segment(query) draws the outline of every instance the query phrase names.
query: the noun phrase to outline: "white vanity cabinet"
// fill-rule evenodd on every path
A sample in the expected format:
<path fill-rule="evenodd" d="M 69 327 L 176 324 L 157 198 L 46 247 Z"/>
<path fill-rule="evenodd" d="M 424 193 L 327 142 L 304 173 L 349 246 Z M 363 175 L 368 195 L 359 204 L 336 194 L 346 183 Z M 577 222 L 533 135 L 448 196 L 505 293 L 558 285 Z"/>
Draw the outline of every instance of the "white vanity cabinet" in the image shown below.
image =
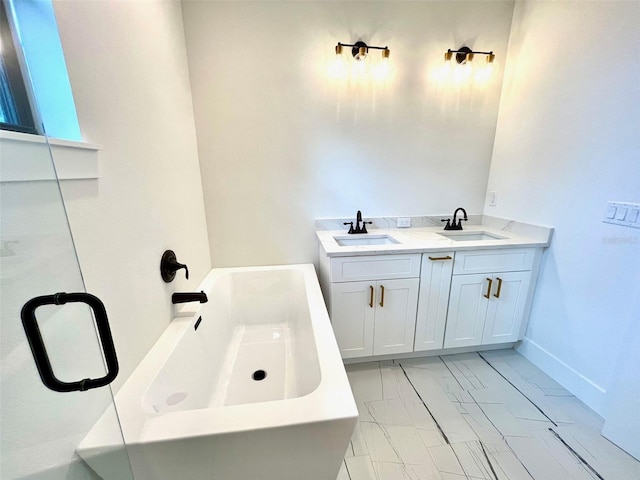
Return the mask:
<path fill-rule="evenodd" d="M 329 291 L 328 305 L 335 336 L 343 358 L 351 358 L 411 352 L 413 348 L 418 295 L 420 267 L 420 254 L 344 257 L 333 257 L 321 263 L 321 276 L 328 277 L 329 282 L 325 282 L 325 290 Z"/>
<path fill-rule="evenodd" d="M 319 253 L 320 281 L 338 345 L 343 359 L 366 359 L 370 357 L 431 355 L 458 349 L 469 351 L 485 346 L 515 343 L 523 338 L 543 248 L 536 245 L 471 246 L 467 243 L 448 246 L 449 250 L 410 247 L 413 252 L 386 253 L 381 245 L 378 251 L 360 255 L 353 253 L 338 255 L 333 250 L 328 254 L 321 243 Z"/>
<path fill-rule="evenodd" d="M 424 253 L 422 257 L 422 265 L 420 279 L 420 285 L 414 347 L 414 351 L 438 350 L 443 348 L 446 321 L 454 260 L 454 251 L 448 252 Z"/>
<path fill-rule="evenodd" d="M 457 252 L 454 263 L 444 344 L 444 348 L 461 347 L 514 342 L 521 336 L 522 322 L 528 307 L 532 274 L 537 252 L 536 248 L 522 248 L 520 249 L 504 249 Z"/>

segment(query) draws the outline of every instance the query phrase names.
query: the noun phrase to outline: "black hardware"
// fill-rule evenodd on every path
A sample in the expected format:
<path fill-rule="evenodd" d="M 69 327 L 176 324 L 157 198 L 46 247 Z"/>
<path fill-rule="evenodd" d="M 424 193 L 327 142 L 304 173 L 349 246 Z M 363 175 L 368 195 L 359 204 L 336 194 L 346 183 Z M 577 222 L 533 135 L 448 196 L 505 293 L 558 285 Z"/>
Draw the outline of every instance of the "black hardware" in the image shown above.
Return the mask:
<path fill-rule="evenodd" d="M 175 304 L 193 302 L 198 301 L 196 302 L 205 303 L 208 301 L 207 295 L 202 291 L 200 292 L 176 293 L 172 293 L 172 303 Z"/>
<path fill-rule="evenodd" d="M 462 226 L 461 221 L 468 221 L 467 213 L 464 208 L 460 207 L 454 211 L 453 218 L 451 221 L 448 219 L 442 219 L 441 222 L 447 222 L 443 230 L 463 230 Z M 462 211 L 464 218 L 456 220 L 456 218 L 458 211 Z"/>
<path fill-rule="evenodd" d="M 389 50 L 388 46 L 383 47 L 377 46 L 371 46 L 360 40 L 353 44 L 349 44 L 338 42 L 336 49 L 336 53 L 342 53 L 342 47 L 352 47 L 352 56 L 357 59 L 360 59 L 359 55 L 359 51 L 361 47 L 365 48 L 366 53 L 368 53 L 369 49 L 383 50 L 383 57 L 388 58 L 389 54 Z"/>
<path fill-rule="evenodd" d="M 463 46 L 457 50 L 448 49 L 445 55 L 445 59 L 450 60 L 454 52 L 456 55 L 456 63 L 461 64 L 466 63 L 467 58 L 469 54 L 475 55 L 476 54 L 488 55 L 488 56 L 492 57 L 491 62 L 495 56 L 492 51 L 488 52 L 478 51 L 474 51 L 467 46 Z"/>
<path fill-rule="evenodd" d="M 366 228 L 366 224 L 374 224 L 370 221 L 366 222 L 362 220 L 362 215 L 359 209 L 356 216 L 356 225 L 354 229 L 353 222 L 344 222 L 343 225 L 350 225 L 349 234 L 364 234 L 368 233 Z M 360 226 L 362 223 L 362 227 Z"/>
<path fill-rule="evenodd" d="M 353 226 L 353 222 L 343 222 L 343 225 L 350 225 L 350 227 L 348 233 L 348 234 L 352 234 L 355 233 Z"/>
<path fill-rule="evenodd" d="M 197 320 L 194 325 L 194 330 L 197 330 L 202 320 L 202 319 L 201 315 Z"/>
<path fill-rule="evenodd" d="M 50 389 L 57 392 L 83 391 L 104 386 L 112 382 L 117 376 L 119 367 L 107 316 L 104 304 L 96 297 L 87 293 L 63 293 L 36 297 L 26 302 L 21 311 L 21 317 L 23 326 L 42 382 Z M 75 382 L 62 382 L 54 375 L 50 360 L 36 319 L 35 312 L 38 307 L 46 305 L 63 305 L 67 303 L 85 303 L 92 309 L 107 367 L 107 374 L 103 377 L 95 379 L 88 378 Z"/>
<path fill-rule="evenodd" d="M 177 262 L 177 258 L 175 254 L 172 250 L 166 250 L 163 254 L 161 260 L 160 268 L 162 279 L 167 283 L 168 283 L 174 280 L 177 270 L 185 268 L 185 271 L 186 278 L 188 281 L 189 277 L 188 267 L 185 265 Z"/>

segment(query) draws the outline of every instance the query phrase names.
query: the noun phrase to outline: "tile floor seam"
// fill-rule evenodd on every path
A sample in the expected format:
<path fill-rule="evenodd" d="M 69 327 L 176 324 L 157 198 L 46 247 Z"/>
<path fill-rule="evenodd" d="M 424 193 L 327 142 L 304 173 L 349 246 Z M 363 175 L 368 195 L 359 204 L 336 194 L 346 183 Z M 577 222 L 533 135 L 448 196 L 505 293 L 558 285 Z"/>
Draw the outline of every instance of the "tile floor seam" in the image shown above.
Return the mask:
<path fill-rule="evenodd" d="M 496 368 L 479 352 L 476 354 L 483 360 L 499 375 L 507 382 L 516 390 L 527 400 L 544 416 L 555 426 L 557 427 L 558 425 L 555 421 L 548 416 L 537 404 L 526 395 L 508 379 Z"/>
<path fill-rule="evenodd" d="M 456 381 L 460 387 L 463 391 L 469 391 L 468 389 L 464 388 L 456 376 L 451 370 L 451 369 L 447 363 L 442 359 L 442 356 L 438 356 L 438 358 L 444 365 L 450 373 L 451 375 Z"/>
<path fill-rule="evenodd" d="M 513 352 L 458 355 L 428 359 L 409 359 L 407 366 L 401 360 L 371 362 L 370 367 L 357 369 L 354 375 L 362 395 L 357 399 L 364 409 L 361 415 L 369 443 L 362 434 L 349 443 L 347 453 L 360 460 L 345 459 L 340 479 L 345 480 L 410 480 L 444 479 L 475 480 L 559 480 L 564 478 L 601 480 L 638 478 L 638 463 L 633 464 L 624 456 L 610 449 L 608 441 L 603 445 L 597 418 L 572 395 L 554 395 L 565 391 L 554 387 L 553 381 Z M 353 469 L 348 471 L 347 460 Z"/>
<path fill-rule="evenodd" d="M 448 445 L 451 443 L 446 435 L 443 430 L 441 426 L 435 418 L 433 414 L 426 404 L 426 403 L 411 381 L 404 368 L 401 363 L 399 365 L 403 372 L 407 380 L 413 389 L 427 411 L 433 420 L 443 438 Z"/>
<path fill-rule="evenodd" d="M 494 477 L 494 480 L 499 480 L 499 479 L 491 462 L 484 446 L 484 443 L 480 440 L 479 439 L 479 443 L 483 454 L 489 466 Z"/>
<path fill-rule="evenodd" d="M 535 479 L 529 470 L 519 457 L 513 448 L 509 443 L 507 438 L 482 408 L 479 402 L 472 396 L 473 403 L 478 406 L 479 409 L 487 420 L 493 427 L 500 436 L 505 445 L 510 450 L 514 457 L 522 466 L 532 479 Z M 473 426 L 469 425 L 476 435 L 478 435 L 473 428 Z M 477 441 L 481 442 L 480 437 Z M 470 424 L 465 420 L 466 424 Z M 478 351 L 478 355 L 482 357 L 479 353 Z M 486 359 L 482 358 L 484 359 L 486 363 Z"/>
<path fill-rule="evenodd" d="M 593 472 L 600 480 L 604 480 L 604 478 L 581 456 L 567 443 L 562 438 L 559 434 L 549 427 L 548 430 L 553 433 L 565 448 L 581 462 L 581 466 Z M 508 379 L 501 374 L 480 352 L 477 352 L 478 356 L 483 359 L 486 363 L 533 405 L 543 415 L 556 427 L 558 426 L 540 407 L 519 389 Z M 480 405 L 476 402 L 487 418 L 498 431 L 497 427 L 490 420 Z M 514 454 L 518 460 L 522 463 L 514 451 Z M 508 446 L 508 442 L 505 438 L 505 441 Z M 513 450 L 509 444 L 509 448 Z"/>
<path fill-rule="evenodd" d="M 348 477 L 349 477 L 349 480 L 353 480 L 349 471 L 348 465 L 346 461 L 347 460 L 343 460 L 345 467 L 346 472 Z"/>
<path fill-rule="evenodd" d="M 530 476 L 533 480 L 534 478 L 531 473 L 527 467 L 526 467 L 513 448 L 509 443 L 507 438 L 502 432 L 489 417 L 477 401 L 473 400 L 487 420 L 493 427 L 500 436 L 505 445 L 510 451 L 514 456 L 515 459 L 520 463 Z M 473 431 L 473 428 L 470 424 L 470 426 Z M 482 441 L 479 439 L 480 443 Z M 474 429 L 474 433 L 476 433 Z"/>
<path fill-rule="evenodd" d="M 560 435 L 551 428 L 547 429 L 561 442 L 566 449 L 567 449 L 582 463 L 583 467 L 587 466 L 586 467 L 597 476 L 599 480 L 605 480 L 583 457 L 579 454 L 567 443 L 564 440 Z"/>
<path fill-rule="evenodd" d="M 459 456 L 455 449 L 454 447 L 453 449 L 453 445 L 449 445 L 458 463 L 465 475 L 467 479 L 468 479 L 472 478 L 468 475 L 466 470 L 462 462 L 461 461 Z"/>
<path fill-rule="evenodd" d="M 471 479 L 470 478 L 465 470 L 464 466 L 460 460 L 459 456 L 455 450 L 451 445 L 451 443 L 433 414 L 430 410 L 413 384 L 406 373 L 403 366 L 399 364 L 407 380 L 410 384 L 416 394 L 420 399 L 424 407 L 428 412 L 434 421 L 444 439 L 446 443 L 451 449 L 451 451 L 455 457 L 460 467 L 464 473 L 467 480 Z M 447 366 L 445 362 L 439 357 L 442 362 Z M 464 390 L 465 390 L 460 383 L 459 385 Z M 454 378 L 456 376 L 450 372 Z M 453 472 L 445 472 L 448 473 L 455 473 Z M 458 382 L 457 377 L 456 381 Z"/>

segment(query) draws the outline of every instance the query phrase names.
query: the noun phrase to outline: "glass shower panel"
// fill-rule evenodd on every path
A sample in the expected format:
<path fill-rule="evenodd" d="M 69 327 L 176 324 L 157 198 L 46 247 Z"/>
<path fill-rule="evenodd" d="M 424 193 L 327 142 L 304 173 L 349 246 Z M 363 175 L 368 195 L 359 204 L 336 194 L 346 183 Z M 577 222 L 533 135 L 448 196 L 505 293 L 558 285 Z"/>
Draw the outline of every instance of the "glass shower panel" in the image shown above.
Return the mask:
<path fill-rule="evenodd" d="M 133 479 L 110 387 L 106 386 L 85 391 L 59 392 L 48 389 L 40 378 L 21 318 L 21 310 L 27 301 L 35 297 L 65 292 L 86 292 L 49 146 L 44 137 L 0 131 L 0 476 L 4 480 L 28 479 L 33 480 L 126 480 Z M 37 322 L 55 377 L 64 382 L 103 377 L 107 372 L 92 312 L 84 303 L 70 303 L 63 305 L 48 305 L 37 308 Z M 111 446 L 108 452 L 100 451 L 92 458 L 80 459 L 76 450 L 94 424 L 102 417 Z M 101 478 L 93 469 L 100 470 Z"/>

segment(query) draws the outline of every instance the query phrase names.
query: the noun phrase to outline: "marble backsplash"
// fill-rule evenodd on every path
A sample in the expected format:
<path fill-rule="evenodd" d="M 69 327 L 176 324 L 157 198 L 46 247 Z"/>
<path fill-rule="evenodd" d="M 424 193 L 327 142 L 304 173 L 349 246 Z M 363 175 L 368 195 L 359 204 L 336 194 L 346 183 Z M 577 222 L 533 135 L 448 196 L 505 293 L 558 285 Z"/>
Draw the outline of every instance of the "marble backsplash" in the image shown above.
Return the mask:
<path fill-rule="evenodd" d="M 517 221 L 484 215 L 473 214 L 468 216 L 468 221 L 463 223 L 463 228 L 467 225 L 482 225 L 507 232 L 511 232 L 547 242 L 551 240 L 553 228 L 549 227 L 523 223 Z M 393 229 L 397 228 L 397 218 L 411 218 L 411 228 L 440 227 L 445 226 L 441 219 L 448 219 L 452 217 L 451 215 L 429 215 L 427 216 L 389 217 L 368 217 L 364 216 L 362 220 L 374 222 L 370 225 L 366 225 L 368 230 L 379 229 Z M 347 231 L 349 227 L 344 225 L 345 222 L 355 222 L 355 217 L 349 218 L 335 218 L 315 219 L 316 230 L 342 230 Z"/>
<path fill-rule="evenodd" d="M 362 217 L 366 221 L 372 221 L 373 225 L 367 225 L 367 229 L 393 229 L 398 228 L 397 223 L 397 218 L 411 218 L 411 228 L 437 227 L 444 226 L 442 219 L 450 219 L 453 215 L 433 215 L 431 216 L 418 216 L 396 217 Z M 355 217 L 350 218 L 316 219 L 316 230 L 337 230 L 348 229 L 348 224 L 345 228 L 344 222 L 355 222 Z M 480 225 L 482 220 L 482 215 L 468 215 L 468 221 L 462 224 L 475 225 Z"/>

